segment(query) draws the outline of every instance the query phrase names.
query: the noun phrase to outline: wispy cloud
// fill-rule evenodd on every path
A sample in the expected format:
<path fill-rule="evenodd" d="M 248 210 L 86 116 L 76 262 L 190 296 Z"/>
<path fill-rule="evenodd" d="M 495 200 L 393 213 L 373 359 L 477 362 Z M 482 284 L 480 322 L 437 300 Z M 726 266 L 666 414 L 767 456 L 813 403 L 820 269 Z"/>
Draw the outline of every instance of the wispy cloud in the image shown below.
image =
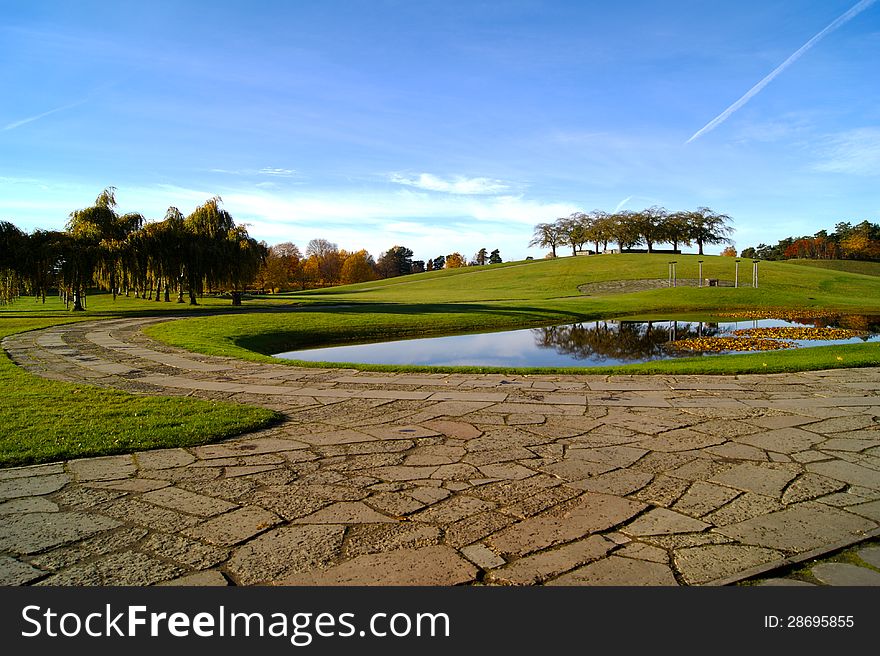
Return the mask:
<path fill-rule="evenodd" d="M 259 169 L 229 169 L 215 168 L 209 169 L 209 172 L 237 176 L 248 176 L 252 177 L 259 176 L 265 176 L 287 178 L 294 177 L 297 173 L 294 169 L 270 167 L 264 167 Z"/>
<path fill-rule="evenodd" d="M 823 38 L 852 19 L 857 15 L 874 4 L 876 0 L 862 0 L 815 35 L 769 74 L 750 89 L 739 99 L 690 137 L 684 144 L 689 143 L 712 130 L 725 121 L 759 92 Z"/>
<path fill-rule="evenodd" d="M 0 131 L 7 131 L 12 130 L 50 115 L 84 104 L 87 100 L 81 100 L 76 102 L 52 109 L 45 112 L 22 119 L 8 123 Z"/>
<path fill-rule="evenodd" d="M 462 176 L 455 176 L 449 181 L 429 173 L 423 173 L 414 178 L 399 174 L 392 174 L 389 179 L 395 183 L 425 190 L 464 195 L 496 194 L 509 190 L 509 185 L 501 181 L 484 177 L 469 178 Z"/>
<path fill-rule="evenodd" d="M 274 177 L 290 177 L 294 176 L 296 172 L 292 169 L 280 168 L 264 167 L 257 172 L 262 175 L 266 175 Z"/>
<path fill-rule="evenodd" d="M 844 132 L 828 138 L 822 153 L 823 159 L 813 167 L 821 171 L 855 174 L 860 175 L 880 175 L 880 128 L 862 128 Z"/>

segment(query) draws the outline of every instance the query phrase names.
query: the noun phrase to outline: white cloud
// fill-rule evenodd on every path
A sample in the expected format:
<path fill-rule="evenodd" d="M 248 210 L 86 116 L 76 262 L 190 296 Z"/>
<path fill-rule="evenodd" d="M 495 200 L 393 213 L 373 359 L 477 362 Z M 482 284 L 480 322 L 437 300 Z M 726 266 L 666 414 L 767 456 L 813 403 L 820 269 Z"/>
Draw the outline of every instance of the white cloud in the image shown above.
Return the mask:
<path fill-rule="evenodd" d="M 395 173 L 388 178 L 394 183 L 426 190 L 464 195 L 497 194 L 508 190 L 510 186 L 502 181 L 483 177 L 470 178 L 463 176 L 455 176 L 449 181 L 429 173 L 421 173 L 415 178 Z"/>
<path fill-rule="evenodd" d="M 297 174 L 294 169 L 270 167 L 264 167 L 259 169 L 229 169 L 215 168 L 209 169 L 209 172 L 228 175 L 253 177 L 258 176 L 265 176 L 287 178 L 293 177 Z"/>
<path fill-rule="evenodd" d="M 118 185 L 116 194 L 121 212 L 139 211 L 150 220 L 161 220 L 169 206 L 178 207 L 185 215 L 216 194 L 222 198 L 225 207 L 239 223 L 247 224 L 250 235 L 271 244 L 289 240 L 303 245 L 313 238 L 324 237 L 349 250 L 364 248 L 376 256 L 397 243 L 413 249 L 419 259 L 459 251 L 468 258 L 481 247 L 499 248 L 505 259 L 523 258 L 527 253 L 539 257 L 543 254 L 527 248 L 535 224 L 569 214 L 578 209 L 574 204 L 545 202 L 520 195 L 484 196 L 454 194 L 442 195 L 406 188 L 386 190 L 333 189 L 292 192 L 278 188 L 261 188 L 251 185 L 225 185 L 204 189 L 165 184 L 146 186 Z M 28 230 L 38 227 L 50 229 L 62 229 L 70 211 L 91 204 L 101 189 L 89 185 L 53 183 L 49 191 L 36 194 L 39 201 L 33 201 L 38 182 L 22 179 L 2 179 L 0 183 L 0 216 Z"/>
<path fill-rule="evenodd" d="M 281 168 L 263 167 L 257 173 L 274 177 L 291 177 L 295 175 L 295 171 L 291 169 Z"/>
<path fill-rule="evenodd" d="M 822 160 L 813 167 L 821 171 L 862 175 L 880 175 L 880 128 L 871 127 L 852 130 L 833 135 L 826 140 L 825 146 L 821 149 Z"/>

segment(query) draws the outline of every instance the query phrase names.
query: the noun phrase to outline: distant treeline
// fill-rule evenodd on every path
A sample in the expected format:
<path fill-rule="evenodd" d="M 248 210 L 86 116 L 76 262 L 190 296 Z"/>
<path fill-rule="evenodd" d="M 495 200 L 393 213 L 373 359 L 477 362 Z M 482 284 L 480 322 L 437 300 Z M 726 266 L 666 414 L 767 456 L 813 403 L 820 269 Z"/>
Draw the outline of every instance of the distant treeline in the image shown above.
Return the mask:
<path fill-rule="evenodd" d="M 286 242 L 270 246 L 265 261 L 257 273 L 253 285 L 256 290 L 272 292 L 307 289 L 363 282 L 436 270 L 500 263 L 502 260 L 498 248 L 490 252 L 482 247 L 469 261 L 457 252 L 427 260 L 413 260 L 413 250 L 403 246 L 393 246 L 376 260 L 365 249 L 350 253 L 326 239 L 314 239 L 308 242 L 304 255 L 294 243 Z"/>
<path fill-rule="evenodd" d="M 762 243 L 755 247 L 746 248 L 741 252 L 742 257 L 769 260 L 800 259 L 840 259 L 880 261 L 880 225 L 865 220 L 855 226 L 848 222 L 837 223 L 831 233 L 823 229 L 812 236 L 788 237 L 771 246 Z"/>
<path fill-rule="evenodd" d="M 617 244 L 620 252 L 644 244 L 649 254 L 658 243 L 668 243 L 677 251 L 681 245 L 690 246 L 695 243 L 701 256 L 705 245 L 711 244 L 730 243 L 729 236 L 732 232 L 730 224 L 732 220 L 728 215 L 717 213 L 706 207 L 700 207 L 695 210 L 671 212 L 662 207 L 654 206 L 640 211 L 628 210 L 610 213 L 598 210 L 587 213 L 576 212 L 567 217 L 558 218 L 553 223 L 540 223 L 535 227 L 533 239 L 528 245 L 551 249 L 551 257 L 557 257 L 557 247 L 571 247 L 573 256 L 583 249 L 586 244 L 592 244 L 596 253 L 607 251 L 609 244 Z"/>
<path fill-rule="evenodd" d="M 211 198 L 186 217 L 175 207 L 170 207 L 162 221 L 146 222 L 141 213 L 118 214 L 114 187 L 106 188 L 91 207 L 71 212 L 65 231 L 35 230 L 29 234 L 7 221 L 0 221 L 0 303 L 8 303 L 26 293 L 45 299 L 48 292 L 56 290 L 70 309 L 85 310 L 86 289 L 97 287 L 112 293 L 168 302 L 174 297 L 177 302 L 196 305 L 202 293 L 229 293 L 235 306 L 241 303 L 241 294 L 248 289 L 275 291 L 310 288 L 372 280 L 444 268 L 497 263 L 502 261 L 498 250 L 480 249 L 469 262 L 458 252 L 427 261 L 413 260 L 410 248 L 394 246 L 376 260 L 364 250 L 349 253 L 324 238 L 310 240 L 304 257 L 292 242 L 270 247 L 250 237 L 244 225 L 237 225 L 218 197 Z"/>

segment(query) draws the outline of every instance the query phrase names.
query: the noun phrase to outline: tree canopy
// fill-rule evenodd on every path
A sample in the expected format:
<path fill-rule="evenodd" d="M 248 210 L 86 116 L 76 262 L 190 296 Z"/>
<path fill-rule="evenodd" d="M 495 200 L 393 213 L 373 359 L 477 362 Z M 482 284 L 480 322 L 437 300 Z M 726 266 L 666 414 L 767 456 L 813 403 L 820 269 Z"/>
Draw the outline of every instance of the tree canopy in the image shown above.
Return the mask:
<path fill-rule="evenodd" d="M 653 206 L 639 211 L 625 210 L 609 213 L 598 209 L 588 213 L 578 211 L 549 223 L 540 223 L 535 226 L 533 237 L 528 245 L 551 249 L 550 256 L 556 257 L 559 245 L 571 246 L 573 256 L 583 251 L 584 244 L 592 244 L 596 253 L 607 251 L 609 243 L 616 243 L 621 251 L 631 249 L 643 243 L 650 254 L 658 243 L 669 243 L 676 252 L 681 244 L 697 244 L 700 255 L 707 244 L 729 243 L 728 235 L 732 234 L 731 218 L 703 206 L 692 211 L 670 212 L 659 206 Z"/>
<path fill-rule="evenodd" d="M 193 305 L 205 290 L 230 293 L 234 304 L 240 303 L 243 288 L 253 280 L 267 254 L 266 248 L 248 235 L 246 227 L 236 224 L 219 197 L 211 198 L 185 218 L 177 208 L 170 208 L 162 221 L 147 223 L 140 213 L 118 214 L 114 187 L 107 187 L 92 206 L 71 212 L 64 232 L 36 230 L 30 235 L 9 228 L 12 224 L 0 223 L 0 240 L 15 244 L 15 248 L 3 248 L 3 253 L 14 253 L 0 262 L 0 271 L 15 271 L 15 290 L 5 294 L 10 298 L 24 291 L 44 296 L 49 287 L 56 287 L 67 304 L 75 311 L 84 311 L 87 287 L 98 286 L 116 295 L 122 293 L 160 300 L 163 289 L 166 301 L 170 300 L 170 290 L 175 289 L 179 303 L 186 289 Z"/>

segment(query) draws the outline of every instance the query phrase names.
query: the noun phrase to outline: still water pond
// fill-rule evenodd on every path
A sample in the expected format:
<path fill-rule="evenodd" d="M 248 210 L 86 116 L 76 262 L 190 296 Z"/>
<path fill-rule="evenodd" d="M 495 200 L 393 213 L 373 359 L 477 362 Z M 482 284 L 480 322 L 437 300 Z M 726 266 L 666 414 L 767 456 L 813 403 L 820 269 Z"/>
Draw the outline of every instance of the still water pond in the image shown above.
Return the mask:
<path fill-rule="evenodd" d="M 726 346 L 731 338 L 747 338 L 751 335 L 760 336 L 739 347 L 759 351 L 759 342 L 764 342 L 770 329 L 770 336 L 776 334 L 791 347 L 803 347 L 871 342 L 880 342 L 880 317 L 850 317 L 835 319 L 800 319 L 792 321 L 777 319 L 730 320 L 716 323 L 670 320 L 652 321 L 603 320 L 501 332 L 414 339 L 293 351 L 277 354 L 280 358 L 318 362 L 335 362 L 371 364 L 446 366 L 545 367 L 578 367 L 622 365 L 665 359 L 733 352 Z M 814 327 L 831 328 L 821 339 L 800 339 L 805 328 L 807 333 Z M 672 345 L 688 344 L 689 351 Z"/>

